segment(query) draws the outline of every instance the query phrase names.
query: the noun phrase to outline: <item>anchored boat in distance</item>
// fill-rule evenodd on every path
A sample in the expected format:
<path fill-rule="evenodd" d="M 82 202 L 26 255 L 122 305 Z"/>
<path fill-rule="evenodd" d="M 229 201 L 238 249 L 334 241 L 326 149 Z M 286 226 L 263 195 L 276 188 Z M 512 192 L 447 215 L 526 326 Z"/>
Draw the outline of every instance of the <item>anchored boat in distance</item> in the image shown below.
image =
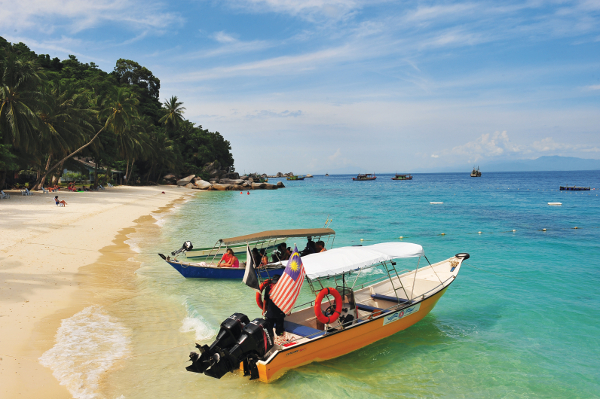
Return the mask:
<path fill-rule="evenodd" d="M 470 175 L 472 177 L 481 177 L 481 173 L 479 169 L 479 166 L 478 166 L 475 168 L 474 166 L 473 170 Z"/>
<path fill-rule="evenodd" d="M 413 179 L 412 175 L 408 174 L 398 174 L 396 173 L 394 177 L 390 178 L 393 180 L 411 180 Z"/>
<path fill-rule="evenodd" d="M 351 179 L 354 181 L 366 181 L 375 180 L 376 178 L 377 177 L 373 174 L 358 174 L 357 177 Z"/>

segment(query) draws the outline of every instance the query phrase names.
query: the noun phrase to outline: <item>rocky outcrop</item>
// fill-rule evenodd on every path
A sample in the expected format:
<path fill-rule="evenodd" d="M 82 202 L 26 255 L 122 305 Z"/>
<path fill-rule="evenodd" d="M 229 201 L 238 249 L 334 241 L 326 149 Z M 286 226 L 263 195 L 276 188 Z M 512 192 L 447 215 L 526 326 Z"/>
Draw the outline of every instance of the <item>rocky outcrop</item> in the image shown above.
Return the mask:
<path fill-rule="evenodd" d="M 222 178 L 218 180 L 220 184 L 235 184 L 240 185 L 244 183 L 244 180 L 242 179 L 234 179 L 226 178 Z"/>
<path fill-rule="evenodd" d="M 279 181 L 279 183 L 278 181 L 276 185 L 277 187 L 278 188 L 285 188 L 285 184 L 284 186 L 283 182 Z"/>
<path fill-rule="evenodd" d="M 191 175 L 177 181 L 177 185 L 181 186 L 185 186 L 190 183 L 192 182 L 192 181 L 195 177 L 195 175 Z"/>
<path fill-rule="evenodd" d="M 177 177 L 173 174 L 168 174 L 164 176 L 163 179 L 167 184 L 176 184 L 177 180 Z"/>
<path fill-rule="evenodd" d="M 189 183 L 184 185 L 185 188 L 189 188 L 190 189 L 194 187 L 194 184 L 193 183 Z"/>
<path fill-rule="evenodd" d="M 194 187 L 193 188 L 204 190 L 209 189 L 212 185 L 212 184 L 206 181 L 200 179 L 196 179 L 194 183 Z"/>

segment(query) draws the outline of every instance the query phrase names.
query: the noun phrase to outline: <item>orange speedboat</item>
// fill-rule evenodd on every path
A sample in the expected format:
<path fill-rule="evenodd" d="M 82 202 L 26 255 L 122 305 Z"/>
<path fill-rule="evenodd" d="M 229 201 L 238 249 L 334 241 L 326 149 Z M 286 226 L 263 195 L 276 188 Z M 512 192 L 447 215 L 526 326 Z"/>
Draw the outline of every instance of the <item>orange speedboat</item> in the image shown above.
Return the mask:
<path fill-rule="evenodd" d="M 302 261 L 306 275 L 306 281 L 317 298 L 313 301 L 296 307 L 284 318 L 285 333 L 277 338 L 265 319 L 258 318 L 250 322 L 246 315 L 235 313 L 223 322 L 216 340 L 212 345 L 196 345 L 200 352 L 190 354 L 191 365 L 186 368 L 190 371 L 199 372 L 217 378 L 240 368 L 244 374 L 264 382 L 271 382 L 283 375 L 287 370 L 318 361 L 324 361 L 339 357 L 403 330 L 423 319 L 433 308 L 457 276 L 463 261 L 469 258 L 468 253 L 460 253 L 446 260 L 430 265 L 420 245 L 409 243 L 381 243 L 376 245 L 343 247 L 303 257 Z M 399 262 L 405 263 L 417 258 L 416 269 L 397 266 Z M 375 267 L 384 273 L 372 273 Z M 427 265 L 420 265 L 422 257 Z"/>

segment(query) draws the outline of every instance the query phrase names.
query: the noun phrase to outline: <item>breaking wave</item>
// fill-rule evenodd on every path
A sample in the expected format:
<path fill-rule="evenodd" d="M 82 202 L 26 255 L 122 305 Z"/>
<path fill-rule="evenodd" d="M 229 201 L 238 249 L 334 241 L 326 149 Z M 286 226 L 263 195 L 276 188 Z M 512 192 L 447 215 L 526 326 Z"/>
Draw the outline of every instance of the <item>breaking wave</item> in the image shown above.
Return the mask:
<path fill-rule="evenodd" d="M 98 387 L 102 375 L 113 366 L 115 362 L 128 354 L 130 341 L 128 329 L 105 313 L 100 306 L 90 306 L 70 318 L 62 320 L 61 325 L 57 332 L 55 346 L 43 354 L 39 359 L 42 365 L 51 369 L 55 378 L 77 399 L 90 399 L 99 398 Z"/>

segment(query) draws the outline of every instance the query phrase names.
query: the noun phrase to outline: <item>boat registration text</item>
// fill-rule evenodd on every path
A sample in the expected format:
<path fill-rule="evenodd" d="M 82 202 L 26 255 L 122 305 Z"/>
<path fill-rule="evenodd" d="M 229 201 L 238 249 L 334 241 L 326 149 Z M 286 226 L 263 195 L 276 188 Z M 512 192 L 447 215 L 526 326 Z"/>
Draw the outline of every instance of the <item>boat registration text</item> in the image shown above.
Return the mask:
<path fill-rule="evenodd" d="M 383 325 L 387 325 L 388 324 L 399 320 L 412 314 L 417 312 L 420 308 L 420 303 L 417 304 L 410 307 L 397 312 L 393 313 L 390 315 L 384 317 Z"/>

